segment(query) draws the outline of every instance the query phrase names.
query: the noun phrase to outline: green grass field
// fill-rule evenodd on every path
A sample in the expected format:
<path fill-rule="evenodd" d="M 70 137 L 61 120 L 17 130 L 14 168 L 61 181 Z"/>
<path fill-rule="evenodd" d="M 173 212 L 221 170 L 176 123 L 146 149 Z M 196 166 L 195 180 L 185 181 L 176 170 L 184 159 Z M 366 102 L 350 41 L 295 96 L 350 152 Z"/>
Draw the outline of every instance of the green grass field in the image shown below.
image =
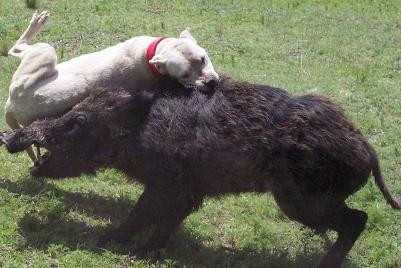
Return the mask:
<path fill-rule="evenodd" d="M 359 127 L 376 149 L 380 158 L 384 177 L 393 195 L 401 197 L 401 1 L 362 0 L 358 1 L 312 0 L 269 1 L 265 0 L 177 1 L 90 0 L 86 1 L 61 1 L 41 0 L 36 3 L 37 9 L 50 11 L 52 17 L 45 30 L 35 40 L 49 43 L 56 47 L 60 62 L 83 53 L 92 52 L 137 35 L 165 35 L 175 37 L 188 26 L 200 44 L 207 50 L 217 70 L 237 79 L 283 87 L 295 94 L 314 93 L 330 97 L 342 106 L 351 120 Z M 307 267 L 316 266 L 335 237 L 334 232 L 324 236 L 317 236 L 309 229 L 287 219 L 269 195 L 244 194 L 217 199 L 207 199 L 201 209 L 186 219 L 167 249 L 156 252 L 141 260 L 128 256 L 129 249 L 135 246 L 135 241 L 128 245 L 111 245 L 105 250 L 96 249 L 95 245 L 98 235 L 107 228 L 113 228 L 123 220 L 141 193 L 142 187 L 115 170 L 101 170 L 96 177 L 85 176 L 58 181 L 32 179 L 27 169 L 31 164 L 26 154 L 9 155 L 4 148 L 0 148 L 0 267 Z M 349 206 L 365 210 L 369 215 L 368 225 L 346 260 L 345 267 L 401 267 L 401 213 L 390 208 L 371 179 L 365 188 L 347 200 Z M 8 50 L 28 25 L 33 10 L 27 7 L 27 1 L 0 0 L 0 104 L 4 105 L 8 96 L 8 88 L 11 77 L 19 63 L 18 59 L 6 56 Z M 0 131 L 8 130 L 5 121 L 0 119 Z"/>

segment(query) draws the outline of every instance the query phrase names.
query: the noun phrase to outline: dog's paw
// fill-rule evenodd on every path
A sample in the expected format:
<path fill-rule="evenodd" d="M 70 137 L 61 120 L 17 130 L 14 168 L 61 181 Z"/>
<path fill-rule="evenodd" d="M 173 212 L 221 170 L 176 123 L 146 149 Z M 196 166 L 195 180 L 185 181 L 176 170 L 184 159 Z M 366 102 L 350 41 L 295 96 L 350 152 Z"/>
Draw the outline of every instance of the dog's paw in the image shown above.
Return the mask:
<path fill-rule="evenodd" d="M 31 25 L 34 24 L 37 19 L 38 15 L 38 10 L 34 10 L 36 11 L 33 13 L 32 19 L 31 17 L 30 23 Z"/>
<path fill-rule="evenodd" d="M 39 29 L 45 25 L 50 15 L 51 14 L 47 11 L 44 11 L 40 13 L 37 12 L 39 11 L 35 11 L 30 22 L 31 27 L 34 27 Z"/>

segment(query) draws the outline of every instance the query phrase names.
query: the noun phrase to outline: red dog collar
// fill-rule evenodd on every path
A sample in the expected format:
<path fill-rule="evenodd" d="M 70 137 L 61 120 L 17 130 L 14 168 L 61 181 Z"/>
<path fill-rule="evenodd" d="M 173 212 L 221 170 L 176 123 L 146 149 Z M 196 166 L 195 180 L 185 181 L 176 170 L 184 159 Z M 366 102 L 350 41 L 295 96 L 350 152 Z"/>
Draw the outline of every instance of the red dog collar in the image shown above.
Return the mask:
<path fill-rule="evenodd" d="M 157 68 L 155 64 L 151 64 L 149 61 L 155 56 L 156 49 L 158 45 L 162 40 L 166 38 L 167 37 L 160 37 L 151 42 L 147 48 L 146 54 L 146 58 L 148 63 L 149 70 L 150 69 L 155 76 L 161 76 L 161 74 Z"/>

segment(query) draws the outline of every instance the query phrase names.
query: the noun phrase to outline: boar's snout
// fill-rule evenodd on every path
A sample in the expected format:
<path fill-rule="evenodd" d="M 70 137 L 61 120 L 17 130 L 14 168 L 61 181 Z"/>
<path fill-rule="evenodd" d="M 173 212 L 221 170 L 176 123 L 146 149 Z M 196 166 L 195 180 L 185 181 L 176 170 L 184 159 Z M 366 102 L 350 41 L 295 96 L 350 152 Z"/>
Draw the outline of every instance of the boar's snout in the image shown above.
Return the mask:
<path fill-rule="evenodd" d="M 9 152 L 11 153 L 15 152 L 11 146 L 10 147 L 10 142 L 12 139 L 12 137 L 13 135 L 9 133 L 3 132 L 4 133 L 0 133 L 0 145 L 5 144 L 6 147 Z"/>
<path fill-rule="evenodd" d="M 5 137 L 7 133 L 5 132 L 1 132 L 0 135 L 0 147 L 3 143 L 4 144 L 7 146 L 8 149 L 7 141 Z"/>
<path fill-rule="evenodd" d="M 13 153 L 19 152 L 24 150 L 34 143 L 34 136 L 29 133 L 26 133 L 22 131 L 24 129 L 20 129 L 13 132 L 7 133 L 0 133 L 0 145 L 5 144 L 8 151 L 8 152 Z"/>

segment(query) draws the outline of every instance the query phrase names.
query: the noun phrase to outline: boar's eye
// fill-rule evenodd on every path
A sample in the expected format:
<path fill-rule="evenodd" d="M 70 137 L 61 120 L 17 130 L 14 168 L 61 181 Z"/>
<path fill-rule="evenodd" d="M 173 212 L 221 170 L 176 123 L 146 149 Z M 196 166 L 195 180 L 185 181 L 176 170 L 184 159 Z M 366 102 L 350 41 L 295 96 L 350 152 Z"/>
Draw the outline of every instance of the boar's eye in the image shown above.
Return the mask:
<path fill-rule="evenodd" d="M 77 116 L 76 117 L 75 119 L 77 123 L 81 126 L 85 125 L 87 122 L 87 117 L 85 115 L 81 114 Z"/>

